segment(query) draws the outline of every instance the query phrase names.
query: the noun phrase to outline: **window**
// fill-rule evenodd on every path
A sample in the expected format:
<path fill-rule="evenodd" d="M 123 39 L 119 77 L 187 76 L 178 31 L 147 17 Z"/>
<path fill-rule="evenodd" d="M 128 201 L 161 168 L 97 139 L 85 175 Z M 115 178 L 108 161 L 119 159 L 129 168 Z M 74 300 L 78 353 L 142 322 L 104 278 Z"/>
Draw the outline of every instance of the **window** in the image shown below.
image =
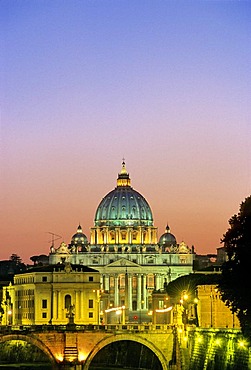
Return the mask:
<path fill-rule="evenodd" d="M 159 309 L 163 309 L 164 307 L 164 302 L 165 301 L 161 300 L 157 303 L 159 303 Z"/>
<path fill-rule="evenodd" d="M 93 281 L 93 279 L 94 281 L 93 276 L 89 276 L 89 282 Z"/>
<path fill-rule="evenodd" d="M 89 308 L 93 308 L 93 299 L 89 299 Z"/>
<path fill-rule="evenodd" d="M 42 318 L 47 318 L 47 313 L 45 312 L 42 313 Z"/>
<path fill-rule="evenodd" d="M 42 276 L 42 282 L 47 282 L 47 276 Z"/>
<path fill-rule="evenodd" d="M 93 312 L 89 312 L 89 318 L 93 318 Z"/>
<path fill-rule="evenodd" d="M 45 309 L 47 308 L 47 300 L 46 299 L 42 299 L 42 308 Z"/>
<path fill-rule="evenodd" d="M 71 297 L 68 293 L 65 297 L 65 309 L 68 309 L 68 311 L 71 305 Z"/>

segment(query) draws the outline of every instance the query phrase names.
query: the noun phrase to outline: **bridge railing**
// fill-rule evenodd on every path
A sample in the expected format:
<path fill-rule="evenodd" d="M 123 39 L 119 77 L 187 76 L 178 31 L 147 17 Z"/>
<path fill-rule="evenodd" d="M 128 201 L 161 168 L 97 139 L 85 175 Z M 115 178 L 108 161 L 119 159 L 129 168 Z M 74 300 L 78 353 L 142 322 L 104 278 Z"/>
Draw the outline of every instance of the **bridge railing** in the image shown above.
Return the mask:
<path fill-rule="evenodd" d="M 70 325 L 26 325 L 4 326 L 0 325 L 0 334 L 23 332 L 27 333 L 32 332 L 44 332 L 48 331 L 65 332 L 69 331 L 80 332 L 87 332 L 85 331 L 94 332 L 100 331 L 105 332 L 136 332 L 134 333 L 143 332 L 157 332 L 159 333 L 169 331 L 173 328 L 173 325 L 163 325 L 141 324 L 123 324 L 91 325 L 78 325 L 72 324 Z"/>

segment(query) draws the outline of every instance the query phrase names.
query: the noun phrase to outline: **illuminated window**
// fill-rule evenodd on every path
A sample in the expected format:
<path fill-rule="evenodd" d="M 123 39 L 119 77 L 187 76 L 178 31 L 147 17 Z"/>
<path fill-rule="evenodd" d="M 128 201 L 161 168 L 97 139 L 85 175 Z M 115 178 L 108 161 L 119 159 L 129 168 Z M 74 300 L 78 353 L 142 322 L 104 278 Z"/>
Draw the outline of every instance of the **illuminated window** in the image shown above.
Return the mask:
<path fill-rule="evenodd" d="M 159 303 L 159 309 L 163 309 L 164 307 L 164 302 L 165 301 L 161 300 L 157 303 Z"/>

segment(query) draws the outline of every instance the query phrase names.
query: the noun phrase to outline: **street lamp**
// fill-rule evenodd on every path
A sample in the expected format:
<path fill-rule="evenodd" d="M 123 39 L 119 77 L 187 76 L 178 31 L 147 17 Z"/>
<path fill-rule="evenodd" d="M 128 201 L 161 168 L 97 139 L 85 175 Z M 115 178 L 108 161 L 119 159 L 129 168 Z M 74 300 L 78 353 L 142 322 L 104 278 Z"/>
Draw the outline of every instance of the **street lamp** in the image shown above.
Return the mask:
<path fill-rule="evenodd" d="M 8 317 L 7 315 L 8 319 L 8 325 L 11 325 L 12 323 L 12 310 L 8 310 L 7 313 Z"/>

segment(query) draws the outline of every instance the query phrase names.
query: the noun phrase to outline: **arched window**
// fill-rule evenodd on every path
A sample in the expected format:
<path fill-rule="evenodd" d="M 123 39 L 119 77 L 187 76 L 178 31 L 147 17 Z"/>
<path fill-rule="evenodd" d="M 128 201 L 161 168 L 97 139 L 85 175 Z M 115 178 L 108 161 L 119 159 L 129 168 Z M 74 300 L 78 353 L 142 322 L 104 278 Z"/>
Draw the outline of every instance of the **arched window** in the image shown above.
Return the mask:
<path fill-rule="evenodd" d="M 71 297 L 68 293 L 65 297 L 65 309 L 69 310 L 69 309 L 71 305 Z"/>

